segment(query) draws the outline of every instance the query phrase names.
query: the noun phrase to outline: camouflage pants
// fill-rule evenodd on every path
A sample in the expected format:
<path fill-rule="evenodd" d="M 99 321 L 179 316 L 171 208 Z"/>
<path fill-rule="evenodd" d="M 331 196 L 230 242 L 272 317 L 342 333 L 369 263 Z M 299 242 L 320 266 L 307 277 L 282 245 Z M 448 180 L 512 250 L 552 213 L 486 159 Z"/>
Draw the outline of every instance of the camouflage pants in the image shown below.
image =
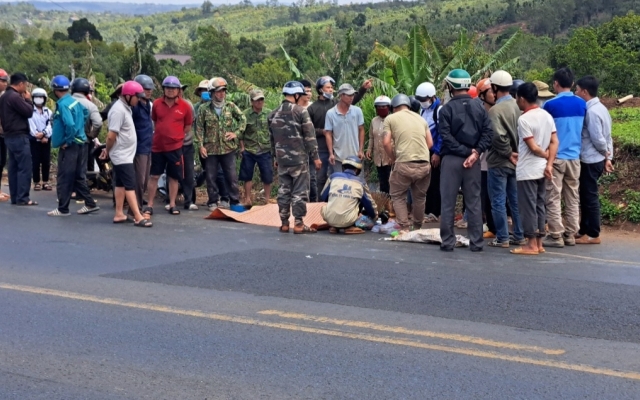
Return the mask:
<path fill-rule="evenodd" d="M 306 204 L 309 200 L 310 180 L 309 167 L 306 163 L 298 166 L 286 167 L 278 166 L 279 186 L 277 202 L 278 202 L 280 218 L 283 224 L 288 224 L 292 208 L 292 210 L 296 223 L 300 223 L 307 212 Z"/>

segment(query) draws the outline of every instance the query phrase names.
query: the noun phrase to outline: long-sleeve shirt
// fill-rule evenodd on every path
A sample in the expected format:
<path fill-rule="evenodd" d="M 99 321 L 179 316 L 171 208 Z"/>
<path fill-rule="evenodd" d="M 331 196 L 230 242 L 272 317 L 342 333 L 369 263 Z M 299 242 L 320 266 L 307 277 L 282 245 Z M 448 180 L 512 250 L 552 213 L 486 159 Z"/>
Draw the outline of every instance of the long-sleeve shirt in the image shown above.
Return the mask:
<path fill-rule="evenodd" d="M 470 157 L 474 148 L 480 154 L 489 149 L 493 135 L 493 131 L 490 119 L 487 112 L 480 102 L 473 101 L 469 95 L 460 95 L 454 97 L 441 109 L 439 119 L 439 132 L 442 137 L 441 156 L 452 155 L 464 158 Z"/>
<path fill-rule="evenodd" d="M 90 100 L 82 93 L 75 93 L 71 96 L 80 103 L 84 107 L 88 110 L 89 115 L 89 119 L 85 124 L 85 133 L 88 139 L 92 139 L 97 138 L 99 134 L 102 127 L 102 120 L 101 115 L 96 105 Z"/>
<path fill-rule="evenodd" d="M 368 151 L 372 153 L 372 157 L 375 165 L 379 167 L 391 165 L 391 161 L 385 150 L 383 145 L 384 131 L 384 119 L 377 116 L 370 122 L 369 136 Z"/>
<path fill-rule="evenodd" d="M 362 208 L 362 214 L 374 219 L 377 217 L 377 210 L 375 202 L 373 201 L 368 187 L 365 181 L 361 178 L 355 175 L 354 171 L 350 170 L 340 172 L 336 172 L 330 176 L 321 194 L 321 200 L 328 203 L 321 209 L 321 215 L 330 226 L 338 228 L 346 228 L 352 226 L 357 220 Z"/>
<path fill-rule="evenodd" d="M 30 131 L 28 119 L 33 115 L 33 106 L 31 102 L 24 99 L 21 94 L 16 91 L 13 87 L 9 86 L 5 92 L 0 98 L 0 121 L 5 136 L 17 135 L 21 134 L 30 135 Z"/>
<path fill-rule="evenodd" d="M 604 161 L 608 151 L 608 159 L 613 159 L 613 146 L 611 133 L 612 125 L 612 119 L 606 107 L 600 102 L 599 98 L 595 97 L 587 102 L 587 110 L 582 131 L 580 161 L 589 164 Z"/>
<path fill-rule="evenodd" d="M 586 102 L 582 99 L 571 92 L 570 91 L 558 93 L 556 97 L 545 102 L 543 109 L 549 113 L 554 118 L 558 137 L 559 145 L 557 155 L 557 159 L 562 160 L 577 160 L 580 158 L 582 129 L 586 112 Z"/>
<path fill-rule="evenodd" d="M 53 131 L 51 139 L 52 147 L 57 148 L 63 146 L 68 146 L 72 144 L 82 144 L 87 140 L 84 128 L 85 124 L 89 116 L 89 111 L 68 93 L 56 102 L 56 109 L 53 118 Z"/>
<path fill-rule="evenodd" d="M 44 106 L 41 111 L 34 107 L 32 116 L 29 120 L 30 132 L 31 136 L 35 138 L 37 133 L 42 132 L 46 138 L 50 138 L 52 134 L 52 124 L 51 126 L 52 113 L 50 109 Z"/>
<path fill-rule="evenodd" d="M 433 146 L 429 149 L 431 154 L 441 155 L 440 154 L 442 143 L 442 138 L 438 131 L 438 127 L 437 118 L 439 117 L 439 113 L 442 106 L 440 98 L 437 98 L 429 108 L 421 108 L 420 113 L 423 118 L 427 123 L 432 136 Z"/>
<path fill-rule="evenodd" d="M 488 168 L 505 168 L 516 169 L 516 165 L 510 161 L 511 154 L 518 151 L 518 119 L 522 113 L 518 107 L 516 100 L 509 95 L 500 98 L 488 113 L 491 120 L 494 132 L 491 145 L 486 159 Z"/>
<path fill-rule="evenodd" d="M 319 160 L 315 131 L 307 110 L 286 100 L 268 116 L 268 120 L 272 153 L 278 164 L 284 167 L 289 167 L 302 165 L 307 163 L 311 160 Z"/>
<path fill-rule="evenodd" d="M 264 109 L 259 113 L 257 113 L 251 108 L 244 112 L 247 122 L 245 130 L 240 135 L 237 139 L 243 141 L 245 150 L 253 154 L 262 154 L 271 151 L 269 127 L 267 119 L 272 110 Z"/>
<path fill-rule="evenodd" d="M 196 131 L 196 135 L 203 140 L 203 145 L 209 154 L 214 155 L 222 155 L 230 153 L 238 149 L 238 139 L 228 140 L 225 138 L 227 132 L 232 132 L 239 136 L 246 129 L 246 119 L 244 115 L 234 103 L 226 101 L 222 108 L 219 116 L 211 102 L 204 104 L 198 108 L 198 113 Z"/>

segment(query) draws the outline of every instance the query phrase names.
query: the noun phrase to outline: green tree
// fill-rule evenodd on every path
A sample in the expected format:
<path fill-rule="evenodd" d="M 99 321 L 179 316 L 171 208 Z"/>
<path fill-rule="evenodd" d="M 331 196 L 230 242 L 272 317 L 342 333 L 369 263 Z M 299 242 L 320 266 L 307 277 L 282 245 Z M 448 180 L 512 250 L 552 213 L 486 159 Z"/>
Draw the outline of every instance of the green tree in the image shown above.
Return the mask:
<path fill-rule="evenodd" d="M 300 22 L 300 17 L 301 13 L 300 9 L 297 5 L 294 5 L 290 6 L 288 11 L 289 13 L 289 17 L 292 21 L 299 22 Z"/>
<path fill-rule="evenodd" d="M 266 47 L 263 43 L 256 39 L 247 39 L 246 37 L 242 36 L 239 41 L 237 47 L 239 52 L 240 58 L 247 66 L 251 67 L 254 63 L 263 61 L 266 56 Z"/>
<path fill-rule="evenodd" d="M 197 41 L 193 44 L 191 53 L 196 67 L 196 72 L 204 76 L 212 77 L 217 75 L 233 73 L 238 70 L 240 60 L 237 45 L 231 38 L 228 32 L 218 30 L 212 26 L 207 27 L 197 27 Z"/>
<path fill-rule="evenodd" d="M 15 31 L 9 29 L 1 28 L 0 29 L 0 49 L 5 49 L 9 46 L 14 43 L 15 39 Z"/>
<path fill-rule="evenodd" d="M 288 66 L 286 60 L 278 59 L 272 57 L 268 57 L 261 62 L 253 64 L 252 67 L 243 69 L 243 74 L 246 80 L 251 82 L 259 87 L 277 89 L 281 87 L 284 83 L 293 78 L 291 74 L 288 71 Z"/>
<path fill-rule="evenodd" d="M 87 18 L 80 18 L 82 19 L 73 22 L 71 26 L 67 30 L 69 39 L 75 42 L 80 42 L 84 41 L 87 33 L 88 33 L 90 39 L 95 40 L 102 41 L 103 39 L 100 33 L 95 26 L 95 25 L 88 21 Z"/>
<path fill-rule="evenodd" d="M 358 13 L 358 14 L 352 21 L 353 24 L 359 27 L 362 27 L 366 25 L 366 15 L 362 13 Z"/>
<path fill-rule="evenodd" d="M 201 7 L 202 9 L 202 13 L 205 15 L 211 14 L 213 9 L 213 5 L 210 0 L 205 0 L 202 5 Z"/>

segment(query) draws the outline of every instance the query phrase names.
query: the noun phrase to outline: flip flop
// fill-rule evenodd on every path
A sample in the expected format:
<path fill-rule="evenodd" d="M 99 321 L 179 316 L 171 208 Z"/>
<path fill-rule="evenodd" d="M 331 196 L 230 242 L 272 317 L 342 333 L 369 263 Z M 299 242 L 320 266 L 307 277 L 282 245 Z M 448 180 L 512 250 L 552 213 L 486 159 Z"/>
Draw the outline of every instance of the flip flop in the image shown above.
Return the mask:
<path fill-rule="evenodd" d="M 36 184 L 33 189 L 34 191 L 38 191 L 42 190 L 42 186 L 40 184 Z"/>
<path fill-rule="evenodd" d="M 144 218 L 137 222 L 134 222 L 134 226 L 144 228 L 150 228 L 154 225 L 153 224 L 152 222 Z"/>
<path fill-rule="evenodd" d="M 146 207 L 143 207 L 143 214 L 153 215 L 153 208 L 148 206 L 144 206 Z"/>
<path fill-rule="evenodd" d="M 344 230 L 346 235 L 360 234 L 364 234 L 366 232 L 362 229 L 357 227 L 351 227 Z"/>
<path fill-rule="evenodd" d="M 289 225 L 282 225 L 279 229 L 280 232 L 283 233 L 289 233 L 290 227 Z"/>
<path fill-rule="evenodd" d="M 171 207 L 168 209 L 168 213 L 172 215 L 180 215 L 180 210 L 176 207 Z"/>
<path fill-rule="evenodd" d="M 301 225 L 296 225 L 294 228 L 294 234 L 310 234 L 317 233 L 317 230 L 309 227 L 305 225 L 299 226 Z"/>
<path fill-rule="evenodd" d="M 332 234 L 338 234 L 339 230 L 338 229 L 334 227 L 330 227 L 329 229 L 329 233 Z"/>
<path fill-rule="evenodd" d="M 42 189 L 45 191 L 52 191 L 52 186 L 48 184 L 43 184 Z"/>
<path fill-rule="evenodd" d="M 17 203 L 18 206 L 36 206 L 39 204 L 35 201 L 31 200 L 28 202 L 24 203 Z"/>
<path fill-rule="evenodd" d="M 128 216 L 125 219 L 121 220 L 113 220 L 113 223 L 116 224 L 132 223 L 135 222 L 134 219 Z"/>
<path fill-rule="evenodd" d="M 5 202 L 9 200 L 10 198 L 10 196 L 4 193 L 0 193 L 0 202 Z"/>
<path fill-rule="evenodd" d="M 511 254 L 520 255 L 537 255 L 540 253 L 537 251 L 525 250 L 521 247 L 509 251 Z"/>
<path fill-rule="evenodd" d="M 539 254 L 547 253 L 546 252 L 546 251 L 543 247 L 542 249 L 539 249 Z"/>

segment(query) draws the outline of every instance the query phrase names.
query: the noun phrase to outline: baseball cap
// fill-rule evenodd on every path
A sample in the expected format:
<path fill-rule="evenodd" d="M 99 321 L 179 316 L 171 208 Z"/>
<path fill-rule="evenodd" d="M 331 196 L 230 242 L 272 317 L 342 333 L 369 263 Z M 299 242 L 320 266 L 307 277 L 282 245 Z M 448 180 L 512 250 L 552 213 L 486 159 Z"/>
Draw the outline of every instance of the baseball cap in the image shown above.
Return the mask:
<path fill-rule="evenodd" d="M 254 89 L 249 92 L 249 96 L 252 101 L 256 101 L 265 98 L 264 94 L 262 90 Z"/>
<path fill-rule="evenodd" d="M 556 96 L 553 93 L 549 91 L 549 85 L 543 82 L 538 80 L 534 80 L 532 83 L 535 85 L 538 90 L 538 97 L 543 98 L 551 98 Z"/>
<path fill-rule="evenodd" d="M 340 86 L 338 91 L 338 95 L 346 94 L 347 95 L 353 95 L 357 92 L 356 91 L 351 84 L 345 83 Z"/>

